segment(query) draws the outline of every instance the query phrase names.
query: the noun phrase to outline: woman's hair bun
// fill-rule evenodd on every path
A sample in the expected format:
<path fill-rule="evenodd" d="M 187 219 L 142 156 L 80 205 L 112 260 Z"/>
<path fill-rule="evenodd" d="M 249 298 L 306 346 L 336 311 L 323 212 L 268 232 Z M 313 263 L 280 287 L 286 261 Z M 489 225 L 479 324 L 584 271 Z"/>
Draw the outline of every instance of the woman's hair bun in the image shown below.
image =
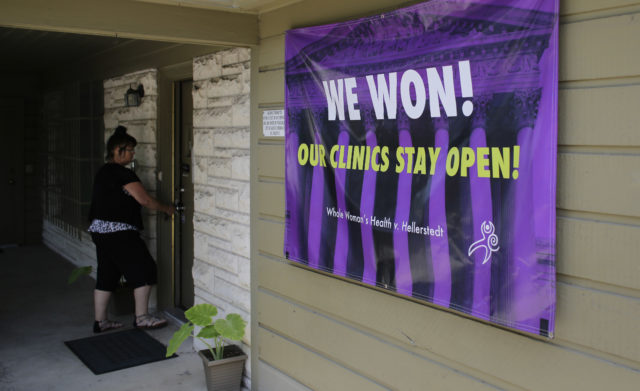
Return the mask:
<path fill-rule="evenodd" d="M 127 129 L 125 126 L 119 125 L 112 134 L 107 141 L 107 154 L 106 158 L 108 162 L 113 159 L 114 155 L 114 151 L 117 147 L 120 154 L 125 148 L 127 146 L 135 147 L 137 144 L 137 140 L 133 137 L 127 133 Z"/>

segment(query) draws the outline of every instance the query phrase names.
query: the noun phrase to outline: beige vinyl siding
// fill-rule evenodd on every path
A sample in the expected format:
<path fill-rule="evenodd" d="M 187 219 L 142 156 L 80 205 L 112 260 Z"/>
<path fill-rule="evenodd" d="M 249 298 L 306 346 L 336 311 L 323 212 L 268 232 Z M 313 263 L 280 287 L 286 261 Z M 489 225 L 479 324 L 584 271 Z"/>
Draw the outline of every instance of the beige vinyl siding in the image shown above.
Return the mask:
<path fill-rule="evenodd" d="M 287 262 L 282 255 L 284 232 L 284 138 L 263 138 L 260 120 L 252 122 L 252 187 L 257 198 L 252 214 L 252 239 L 253 293 L 257 360 L 278 371 L 257 371 L 252 382 L 262 391 L 261 384 L 272 384 L 270 377 L 284 376 L 314 390 L 407 390 L 528 389 L 635 390 L 640 382 L 640 179 L 640 126 L 637 121 L 640 81 L 640 1 L 565 0 L 561 2 L 557 209 L 557 319 L 555 339 L 549 340 L 528 336 Z M 333 22 L 372 14 L 394 7 L 393 1 L 329 1 L 321 3 L 306 0 L 261 16 L 260 39 L 253 119 L 261 119 L 264 110 L 284 107 L 284 31 L 290 28 Z"/>

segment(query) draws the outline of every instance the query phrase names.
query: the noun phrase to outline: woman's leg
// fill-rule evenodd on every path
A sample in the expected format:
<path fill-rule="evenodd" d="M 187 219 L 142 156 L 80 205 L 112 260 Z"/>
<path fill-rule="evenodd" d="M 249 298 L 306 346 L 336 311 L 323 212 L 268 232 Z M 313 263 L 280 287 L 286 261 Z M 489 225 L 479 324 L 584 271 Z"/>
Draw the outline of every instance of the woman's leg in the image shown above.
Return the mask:
<path fill-rule="evenodd" d="M 100 322 L 107 319 L 107 308 L 110 297 L 112 292 L 96 289 L 94 291 L 94 302 L 95 320 Z"/>
<path fill-rule="evenodd" d="M 107 315 L 108 304 L 111 296 L 120 278 L 121 273 L 113 263 L 113 254 L 111 250 L 114 244 L 110 234 L 102 234 L 92 233 L 92 238 L 96 246 L 98 266 L 97 265 L 96 287 L 94 291 L 94 306 L 95 320 L 93 330 L 97 333 L 124 326 L 120 322 L 108 320 Z"/>
<path fill-rule="evenodd" d="M 150 295 L 151 287 L 150 285 L 144 285 L 134 289 L 133 294 L 134 292 L 135 306 L 135 313 L 137 317 L 144 315 L 148 313 L 148 304 Z"/>
<path fill-rule="evenodd" d="M 149 315 L 149 300 L 152 287 L 157 283 L 157 267 L 144 242 L 136 231 L 123 231 L 122 236 L 122 246 L 127 249 L 127 256 L 117 259 L 120 263 L 126 280 L 134 287 L 135 313 L 136 317 L 134 323 L 134 327 L 145 328 L 156 328 L 166 326 L 167 320 Z"/>
<path fill-rule="evenodd" d="M 167 320 L 153 316 L 148 313 L 148 305 L 151 289 L 151 285 L 144 285 L 134 289 L 135 311 L 136 316 L 135 319 L 134 326 L 147 329 L 153 329 L 163 327 L 167 324 Z"/>
<path fill-rule="evenodd" d="M 111 296 L 112 292 L 103 290 L 95 289 L 94 292 L 94 302 L 95 320 L 93 328 L 94 333 L 98 333 L 109 330 L 119 328 L 123 326 L 121 322 L 109 320 L 107 317 L 107 309 L 109 300 Z"/>

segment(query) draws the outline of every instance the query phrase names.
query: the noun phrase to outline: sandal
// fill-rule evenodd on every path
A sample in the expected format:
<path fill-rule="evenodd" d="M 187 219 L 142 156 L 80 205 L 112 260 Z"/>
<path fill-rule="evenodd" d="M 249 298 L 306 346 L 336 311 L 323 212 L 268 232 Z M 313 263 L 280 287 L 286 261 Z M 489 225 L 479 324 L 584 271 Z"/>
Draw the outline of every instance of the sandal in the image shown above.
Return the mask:
<path fill-rule="evenodd" d="M 142 315 L 136 316 L 133 324 L 134 328 L 147 329 L 155 329 L 165 327 L 168 323 L 166 319 L 155 317 L 149 314 L 144 314 Z"/>
<path fill-rule="evenodd" d="M 95 320 L 93 327 L 93 332 L 95 333 L 99 333 L 114 329 L 120 328 L 123 327 L 123 324 L 117 321 L 114 321 L 107 319 L 100 321 Z"/>

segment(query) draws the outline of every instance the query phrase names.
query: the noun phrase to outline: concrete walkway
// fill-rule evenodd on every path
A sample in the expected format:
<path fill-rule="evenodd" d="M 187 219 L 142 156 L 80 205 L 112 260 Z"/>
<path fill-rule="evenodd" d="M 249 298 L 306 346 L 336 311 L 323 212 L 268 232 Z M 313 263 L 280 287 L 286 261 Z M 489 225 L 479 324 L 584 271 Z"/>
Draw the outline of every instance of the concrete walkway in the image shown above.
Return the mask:
<path fill-rule="evenodd" d="M 75 266 L 43 246 L 4 248 L 0 254 L 0 367 L 0 390 L 7 391 L 30 390 L 103 391 L 129 390 L 133 391 L 152 390 L 186 390 L 195 391 L 206 390 L 205 382 L 201 360 L 193 350 L 190 341 L 186 341 L 178 352 L 180 357 L 95 376 L 62 342 L 92 335 L 94 279 L 85 276 L 72 285 L 67 285 L 67 278 Z M 171 335 L 179 327 L 173 324 L 166 328 L 148 332 L 166 346 Z M 115 317 L 128 327 L 132 323 L 133 315 L 123 317 Z"/>

